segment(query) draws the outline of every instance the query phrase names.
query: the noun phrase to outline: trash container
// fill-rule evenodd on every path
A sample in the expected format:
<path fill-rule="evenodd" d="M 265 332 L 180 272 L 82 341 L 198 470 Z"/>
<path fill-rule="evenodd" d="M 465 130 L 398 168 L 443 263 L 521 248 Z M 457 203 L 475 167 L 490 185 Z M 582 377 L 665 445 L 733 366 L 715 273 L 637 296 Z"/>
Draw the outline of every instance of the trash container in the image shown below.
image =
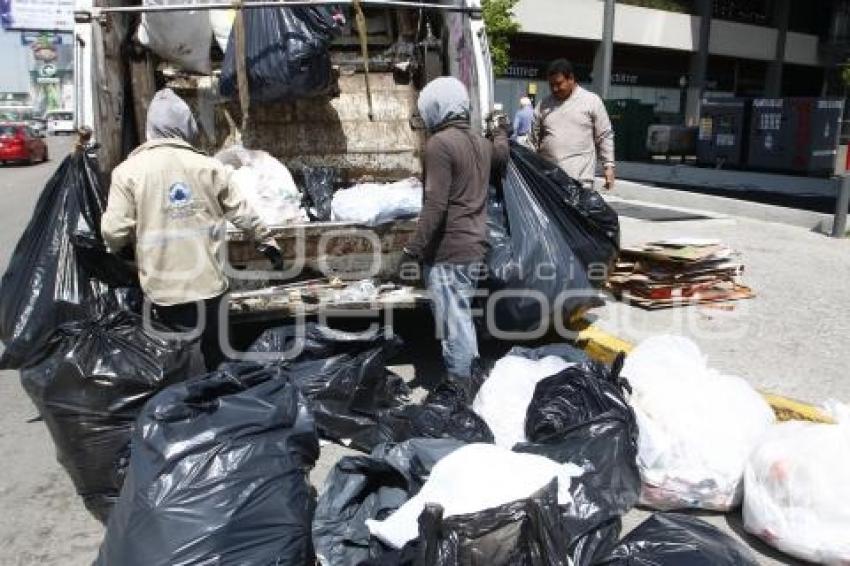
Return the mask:
<path fill-rule="evenodd" d="M 751 128 L 747 164 L 754 169 L 799 173 L 809 175 L 830 176 L 834 171 L 843 106 L 842 99 L 799 98 L 755 99 L 752 105 Z"/>
<path fill-rule="evenodd" d="M 743 98 L 707 98 L 702 101 L 696 152 L 698 165 L 740 167 L 745 164 L 751 100 Z"/>
<path fill-rule="evenodd" d="M 647 130 L 654 120 L 654 105 L 646 104 L 636 99 L 614 99 L 604 101 L 612 123 L 615 137 L 615 158 L 619 161 L 638 161 L 648 159 L 645 143 Z"/>

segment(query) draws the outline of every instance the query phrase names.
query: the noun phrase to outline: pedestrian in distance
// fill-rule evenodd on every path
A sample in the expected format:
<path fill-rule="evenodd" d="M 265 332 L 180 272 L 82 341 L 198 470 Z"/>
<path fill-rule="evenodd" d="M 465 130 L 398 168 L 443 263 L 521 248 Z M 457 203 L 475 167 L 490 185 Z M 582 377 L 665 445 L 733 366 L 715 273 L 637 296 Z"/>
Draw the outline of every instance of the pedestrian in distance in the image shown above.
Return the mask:
<path fill-rule="evenodd" d="M 528 141 L 530 146 L 545 158 L 556 163 L 571 177 L 579 181 L 587 188 L 593 188 L 597 160 L 603 164 L 606 189 L 612 189 L 615 181 L 614 134 L 608 112 L 599 96 L 581 87 L 577 82 L 572 64 L 565 59 L 557 59 L 550 64 L 547 73 L 551 94 L 542 100 L 535 111 Z"/>
<path fill-rule="evenodd" d="M 228 220 L 251 236 L 277 269 L 282 269 L 282 255 L 268 228 L 244 199 L 229 183 L 229 176 L 223 164 L 205 155 L 193 146 L 199 132 L 189 106 L 170 89 L 163 89 L 154 96 L 147 114 L 146 141 L 113 171 L 107 207 L 102 219 L 101 233 L 110 251 L 115 254 L 132 247 L 139 272 L 140 282 L 155 319 L 177 331 L 200 333 L 201 348 L 208 370 L 214 370 L 224 358 L 219 337 L 221 301 L 229 286 L 224 270 L 226 224 Z"/>
<path fill-rule="evenodd" d="M 471 102 L 465 86 L 454 77 L 441 77 L 430 82 L 419 95 L 418 109 L 429 135 L 424 152 L 424 187 L 423 205 L 415 235 L 404 250 L 410 260 L 424 264 L 424 277 L 429 293 L 449 382 L 455 383 L 468 391 L 473 360 L 478 357 L 477 339 L 471 311 L 472 296 L 484 271 L 484 260 L 487 247 L 487 199 L 491 172 L 502 167 L 507 161 L 509 150 L 506 118 L 502 117 L 492 129 L 492 141 L 473 131 L 471 124 Z"/>
<path fill-rule="evenodd" d="M 525 145 L 533 122 L 534 114 L 534 109 L 530 98 L 523 96 L 520 100 L 520 108 L 515 115 L 513 123 L 513 131 L 512 140 L 521 144 Z"/>

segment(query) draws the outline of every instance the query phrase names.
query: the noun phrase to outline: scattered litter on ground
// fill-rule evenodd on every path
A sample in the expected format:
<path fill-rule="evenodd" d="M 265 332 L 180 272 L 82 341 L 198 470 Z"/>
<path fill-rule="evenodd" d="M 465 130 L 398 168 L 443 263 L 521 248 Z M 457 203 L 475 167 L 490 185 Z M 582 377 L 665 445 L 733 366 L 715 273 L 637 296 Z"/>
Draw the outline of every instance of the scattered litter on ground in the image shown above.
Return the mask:
<path fill-rule="evenodd" d="M 96 566 L 167 566 L 175 564 L 269 564 L 308 565 L 314 560 L 310 533 L 314 501 L 306 475 L 320 454 L 314 420 L 296 386 L 278 368 L 244 364 L 225 364 L 218 372 L 164 389 L 145 406 L 132 437 L 130 466 L 121 495 L 110 518 Z"/>
<path fill-rule="evenodd" d="M 850 420 L 843 419 L 836 424 L 824 424 L 794 421 L 780 423 L 769 429 L 751 455 L 746 466 L 743 511 L 745 529 L 780 550 L 801 559 L 821 564 L 842 565 L 850 563 L 850 484 L 848 477 L 850 466 Z"/>
<path fill-rule="evenodd" d="M 707 360 L 697 346 L 687 338 L 672 336 L 656 336 L 643 341 L 627 357 L 622 373 L 634 389 L 630 400 L 639 424 L 639 450 L 638 461 L 643 483 L 640 503 L 659 510 L 698 508 L 726 511 L 739 504 L 742 496 L 744 467 L 750 453 L 764 433 L 775 421 L 775 415 L 763 397 L 741 378 L 723 374 L 707 365 Z"/>
<path fill-rule="evenodd" d="M 687 515 L 674 513 L 656 513 L 625 537 L 609 556 L 598 563 L 601 566 L 630 566 L 635 564 L 658 566 L 758 566 L 758 562 L 748 548 L 720 530 L 698 518 Z"/>
<path fill-rule="evenodd" d="M 421 181 L 414 177 L 392 183 L 360 183 L 349 188 L 337 190 L 331 201 L 332 220 L 353 222 L 367 226 L 377 226 L 394 220 L 418 217 L 422 207 L 423 189 Z"/>
<path fill-rule="evenodd" d="M 105 522 L 120 491 L 128 463 L 130 438 L 134 422 L 146 402 L 163 388 L 191 377 L 204 367 L 196 344 L 163 339 L 146 331 L 141 317 L 121 311 L 98 319 L 65 324 L 59 328 L 44 347 L 42 357 L 21 370 L 21 382 L 48 428 L 56 446 L 58 459 L 70 476 L 87 509 L 101 522 Z"/>
<path fill-rule="evenodd" d="M 745 270 L 738 253 L 718 241 L 702 239 L 679 238 L 654 242 L 635 247 L 622 249 L 616 267 L 609 280 L 610 285 L 616 295 L 625 301 L 649 309 L 655 309 L 698 304 L 707 305 L 755 297 L 751 289 L 740 283 L 740 276 Z"/>

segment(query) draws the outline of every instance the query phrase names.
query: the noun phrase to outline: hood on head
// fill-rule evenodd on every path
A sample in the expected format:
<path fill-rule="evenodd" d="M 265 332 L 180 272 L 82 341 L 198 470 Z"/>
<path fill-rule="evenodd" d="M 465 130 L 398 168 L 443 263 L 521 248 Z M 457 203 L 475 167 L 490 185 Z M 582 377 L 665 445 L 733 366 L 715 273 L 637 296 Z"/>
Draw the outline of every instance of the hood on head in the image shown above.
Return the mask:
<path fill-rule="evenodd" d="M 470 120 L 471 106 L 469 96 L 466 88 L 458 79 L 451 77 L 440 77 L 429 82 L 419 95 L 418 104 L 419 113 L 429 131 L 433 131 L 451 120 Z"/>
<path fill-rule="evenodd" d="M 191 144 L 196 141 L 198 134 L 197 124 L 188 105 L 168 87 L 156 93 L 149 107 L 146 122 L 146 141 L 158 139 L 180 139 Z"/>

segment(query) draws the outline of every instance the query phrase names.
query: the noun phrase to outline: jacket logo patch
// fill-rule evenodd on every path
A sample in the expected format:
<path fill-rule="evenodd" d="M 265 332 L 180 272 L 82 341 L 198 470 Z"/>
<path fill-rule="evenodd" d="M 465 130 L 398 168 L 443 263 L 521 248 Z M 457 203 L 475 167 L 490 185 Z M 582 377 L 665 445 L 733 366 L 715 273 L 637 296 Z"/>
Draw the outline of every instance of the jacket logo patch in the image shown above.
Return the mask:
<path fill-rule="evenodd" d="M 193 200 L 191 189 L 185 184 L 181 182 L 176 182 L 170 187 L 168 196 L 170 207 L 179 208 L 184 208 L 190 206 Z"/>

